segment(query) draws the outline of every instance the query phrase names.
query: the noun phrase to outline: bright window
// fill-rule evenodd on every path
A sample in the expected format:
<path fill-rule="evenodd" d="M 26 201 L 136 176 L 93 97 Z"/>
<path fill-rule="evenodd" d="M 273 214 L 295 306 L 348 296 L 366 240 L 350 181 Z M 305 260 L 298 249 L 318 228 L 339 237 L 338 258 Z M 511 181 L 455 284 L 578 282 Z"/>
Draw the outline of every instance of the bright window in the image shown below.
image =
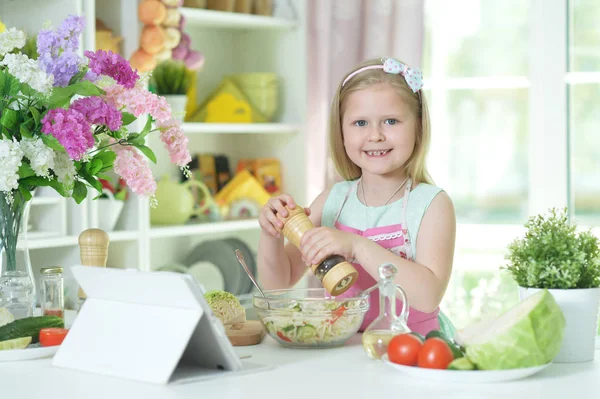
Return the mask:
<path fill-rule="evenodd" d="M 521 234 L 528 216 L 543 212 L 554 206 L 568 206 L 582 227 L 600 224 L 600 130 L 600 28 L 600 3 L 596 0 L 504 0 L 426 0 L 425 43 L 423 66 L 433 128 L 429 166 L 435 183 L 447 190 L 456 205 L 458 224 L 455 271 L 442 307 L 459 328 L 471 323 L 486 315 L 495 314 L 518 302 L 516 286 L 507 274 L 498 270 L 503 265 L 506 246 Z"/>

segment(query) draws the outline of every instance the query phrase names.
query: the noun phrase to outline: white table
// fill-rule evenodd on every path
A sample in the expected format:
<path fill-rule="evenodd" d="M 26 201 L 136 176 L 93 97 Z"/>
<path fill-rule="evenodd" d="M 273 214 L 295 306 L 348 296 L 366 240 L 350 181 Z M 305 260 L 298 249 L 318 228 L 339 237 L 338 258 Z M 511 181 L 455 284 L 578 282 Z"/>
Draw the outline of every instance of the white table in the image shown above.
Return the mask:
<path fill-rule="evenodd" d="M 553 364 L 538 374 L 523 380 L 490 384 L 445 384 L 423 380 L 410 379 L 380 362 L 369 359 L 360 345 L 360 336 L 358 335 L 341 348 L 317 350 L 288 349 L 281 347 L 267 336 L 261 345 L 236 348 L 241 357 L 252 356 L 246 360 L 255 363 L 273 365 L 272 369 L 251 374 L 229 375 L 206 381 L 165 385 L 154 385 L 51 367 L 51 359 L 35 360 L 0 364 L 0 395 L 1 399 L 24 398 L 98 399 L 117 398 L 216 398 L 256 399 L 275 398 L 287 399 L 300 398 L 392 398 L 507 398 L 511 399 L 528 398 L 554 398 L 567 399 L 600 398 L 600 351 L 596 351 L 596 361 L 582 364 Z"/>

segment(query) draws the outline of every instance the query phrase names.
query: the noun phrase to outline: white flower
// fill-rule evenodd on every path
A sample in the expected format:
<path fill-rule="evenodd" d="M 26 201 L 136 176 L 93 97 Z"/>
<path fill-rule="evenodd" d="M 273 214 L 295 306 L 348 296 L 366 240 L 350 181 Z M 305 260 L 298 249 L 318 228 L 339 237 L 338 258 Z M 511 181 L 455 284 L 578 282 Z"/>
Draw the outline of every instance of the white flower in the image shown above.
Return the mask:
<path fill-rule="evenodd" d="M 15 48 L 20 49 L 25 45 L 26 41 L 26 34 L 22 31 L 18 30 L 14 27 L 1 33 L 0 34 L 0 56 L 5 54 L 11 51 Z"/>
<path fill-rule="evenodd" d="M 74 178 L 76 174 L 76 170 L 73 161 L 69 158 L 68 154 L 61 152 L 55 152 L 54 157 L 54 164 L 53 171 L 57 176 L 57 180 L 67 188 L 67 192 L 71 195 L 74 184 Z"/>
<path fill-rule="evenodd" d="M 18 170 L 21 165 L 23 154 L 18 142 L 14 139 L 12 140 L 0 140 L 0 191 L 9 192 L 18 188 Z"/>
<path fill-rule="evenodd" d="M 45 145 L 40 138 L 32 138 L 34 139 L 23 138 L 20 143 L 21 148 L 25 157 L 29 160 L 32 168 L 37 176 L 45 177 L 49 177 L 49 169 L 54 169 L 54 151 Z"/>
<path fill-rule="evenodd" d="M 9 73 L 16 77 L 20 82 L 28 84 L 35 90 L 41 93 L 46 94 L 51 91 L 54 77 L 47 74 L 39 68 L 38 63 L 34 60 L 29 59 L 25 54 L 6 54 L 0 65 L 7 65 Z"/>

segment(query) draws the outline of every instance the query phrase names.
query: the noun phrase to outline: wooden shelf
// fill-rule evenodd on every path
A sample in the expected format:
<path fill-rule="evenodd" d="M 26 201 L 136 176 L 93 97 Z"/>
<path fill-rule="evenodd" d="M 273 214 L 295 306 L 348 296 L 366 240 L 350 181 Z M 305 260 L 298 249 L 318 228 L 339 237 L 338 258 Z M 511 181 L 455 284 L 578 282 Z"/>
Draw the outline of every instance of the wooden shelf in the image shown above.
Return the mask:
<path fill-rule="evenodd" d="M 299 131 L 300 127 L 294 124 L 270 123 L 183 123 L 182 126 L 185 133 L 189 135 L 198 134 L 293 134 Z"/>
<path fill-rule="evenodd" d="M 181 7 L 180 10 L 185 19 L 187 27 L 210 27 L 226 29 L 245 29 L 268 30 L 281 30 L 283 31 L 293 29 L 297 22 L 281 18 L 255 15 L 231 12 L 227 12 L 193 8 Z"/>
<path fill-rule="evenodd" d="M 157 238 L 185 236 L 199 234 L 214 234 L 246 230 L 257 229 L 260 227 L 257 219 L 250 219 L 246 220 L 238 220 L 218 222 L 208 223 L 202 223 L 172 226 L 159 227 L 155 226 L 150 229 L 150 238 Z"/>

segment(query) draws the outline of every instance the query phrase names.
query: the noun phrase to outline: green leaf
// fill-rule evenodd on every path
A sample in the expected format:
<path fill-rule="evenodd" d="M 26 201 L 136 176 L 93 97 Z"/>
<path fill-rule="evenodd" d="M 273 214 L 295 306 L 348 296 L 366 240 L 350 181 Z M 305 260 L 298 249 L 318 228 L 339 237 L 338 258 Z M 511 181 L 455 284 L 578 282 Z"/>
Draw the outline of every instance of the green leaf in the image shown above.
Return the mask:
<path fill-rule="evenodd" d="M 139 133 L 132 133 L 127 136 L 127 142 L 133 145 L 142 144 L 144 144 L 145 140 L 141 137 Z"/>
<path fill-rule="evenodd" d="M 147 157 L 154 163 L 156 164 L 157 161 L 154 152 L 148 147 L 144 145 L 139 144 L 134 146 L 137 148 Z"/>
<path fill-rule="evenodd" d="M 5 87 L 8 77 L 3 70 L 0 70 L 0 97 L 4 97 L 5 95 Z"/>
<path fill-rule="evenodd" d="M 20 184 L 18 188 L 22 195 L 25 201 L 28 201 L 32 199 L 32 195 L 30 191 L 26 188 Z"/>
<path fill-rule="evenodd" d="M 28 189 L 40 186 L 48 186 L 54 188 L 60 195 L 64 197 L 68 197 L 68 194 L 64 186 L 55 179 L 49 180 L 45 178 L 37 176 L 31 176 L 20 180 L 20 185 L 22 185 L 27 189 Z"/>
<path fill-rule="evenodd" d="M 18 172 L 20 180 L 21 179 L 26 178 L 31 176 L 35 176 L 35 172 L 34 171 L 28 162 L 22 162 L 20 167 L 19 168 Z"/>
<path fill-rule="evenodd" d="M 20 125 L 20 132 L 21 136 L 28 138 L 33 138 L 33 135 L 26 126 L 24 123 Z"/>
<path fill-rule="evenodd" d="M 86 80 L 82 80 L 68 87 L 72 87 L 73 94 L 77 94 L 83 96 L 99 96 L 107 93 L 101 89 L 91 82 Z"/>
<path fill-rule="evenodd" d="M 54 136 L 45 134 L 40 135 L 40 136 L 45 145 L 56 151 L 60 152 L 64 152 L 66 151 L 63 146 L 62 146 Z"/>
<path fill-rule="evenodd" d="M 94 159 L 98 159 L 105 163 L 113 162 L 116 158 L 116 153 L 113 151 L 109 150 L 105 150 L 101 152 L 94 156 Z"/>
<path fill-rule="evenodd" d="M 133 114 L 126 112 L 122 112 L 122 125 L 125 126 L 129 125 L 137 119 Z"/>
<path fill-rule="evenodd" d="M 39 111 L 34 107 L 30 107 L 29 110 L 31 113 L 35 121 L 36 125 L 39 125 L 41 122 L 41 117 Z"/>
<path fill-rule="evenodd" d="M 73 85 L 79 81 L 84 77 L 88 70 L 88 68 L 86 67 L 77 72 L 71 79 L 70 78 L 69 85 Z"/>
<path fill-rule="evenodd" d="M 85 174 L 84 173 L 83 177 L 89 184 L 99 192 L 103 192 L 102 191 L 103 188 L 102 185 L 95 177 Z"/>
<path fill-rule="evenodd" d="M 72 196 L 78 205 L 79 204 L 84 200 L 87 195 L 87 187 L 81 182 L 77 180 L 75 182 Z"/>
<path fill-rule="evenodd" d="M 146 123 L 141 133 L 140 132 L 139 140 L 141 140 L 145 138 L 145 136 L 149 134 L 151 130 L 152 124 L 152 119 L 149 115 Z"/>
<path fill-rule="evenodd" d="M 102 172 L 111 169 L 113 165 L 116 158 L 116 154 L 114 151 L 106 150 L 102 152 L 101 152 L 93 158 L 98 159 L 102 161 L 102 168 L 94 175 L 97 175 Z"/>
<path fill-rule="evenodd" d="M 11 78 L 10 81 L 8 89 L 8 97 L 15 97 L 21 90 L 22 84 L 15 78 Z"/>
<path fill-rule="evenodd" d="M 17 124 L 19 116 L 17 112 L 18 111 L 13 110 L 9 108 L 5 108 L 1 117 L 0 118 L 0 124 L 8 129 L 9 129 L 13 130 L 17 128 Z"/>
<path fill-rule="evenodd" d="M 68 86 L 64 87 L 53 87 L 52 94 L 49 100 L 49 108 L 53 109 L 56 108 L 61 108 L 68 104 L 70 100 L 74 93 L 73 86 Z"/>
<path fill-rule="evenodd" d="M 103 164 L 103 161 L 100 159 L 96 158 L 91 161 L 90 174 L 95 176 L 102 168 Z"/>

